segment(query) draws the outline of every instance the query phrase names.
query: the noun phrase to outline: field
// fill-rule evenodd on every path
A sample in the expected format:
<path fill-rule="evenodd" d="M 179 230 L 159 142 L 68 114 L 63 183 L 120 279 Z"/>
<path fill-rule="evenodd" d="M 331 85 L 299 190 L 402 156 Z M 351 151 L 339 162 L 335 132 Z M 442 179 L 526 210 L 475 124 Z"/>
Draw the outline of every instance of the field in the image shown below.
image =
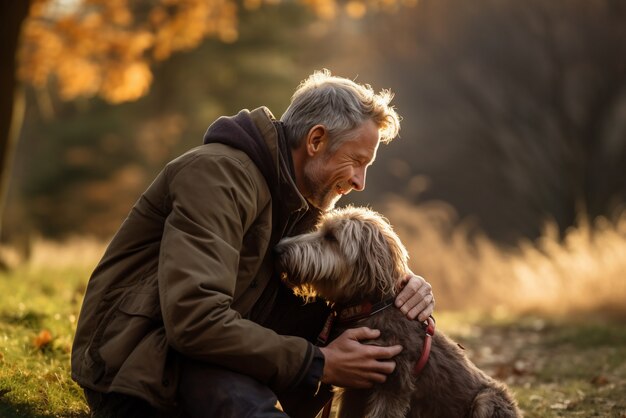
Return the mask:
<path fill-rule="evenodd" d="M 437 327 L 462 344 L 473 361 L 490 374 L 509 383 L 527 417 L 626 417 L 626 315 L 624 281 L 626 269 L 626 221 L 615 226 L 599 225 L 583 226 L 571 231 L 561 243 L 549 234 L 536 245 L 528 243 L 516 252 L 501 250 L 484 240 L 472 243 L 458 233 L 428 236 L 430 230 L 414 224 L 422 218 L 397 205 L 390 215 L 401 236 L 411 234 L 415 239 L 406 242 L 414 259 L 414 269 L 432 280 L 438 302 Z M 0 417 L 88 417 L 81 390 L 69 377 L 69 359 L 73 332 L 87 278 L 103 249 L 102 245 L 88 240 L 75 240 L 62 244 L 38 241 L 28 262 L 13 261 L 11 268 L 0 274 Z M 417 258 L 426 251 L 433 252 L 422 264 Z M 433 219 L 421 219 L 432 226 Z M 435 259 L 444 260 L 439 265 L 433 264 Z M 12 259 L 9 251 L 4 259 Z"/>
<path fill-rule="evenodd" d="M 73 334 L 87 277 L 102 247 L 91 242 L 75 241 L 62 246 L 42 242 L 37 245 L 34 256 L 29 263 L 20 265 L 9 271 L 0 274 L 0 417 L 87 417 L 87 411 L 80 388 L 70 379 L 69 362 Z"/>

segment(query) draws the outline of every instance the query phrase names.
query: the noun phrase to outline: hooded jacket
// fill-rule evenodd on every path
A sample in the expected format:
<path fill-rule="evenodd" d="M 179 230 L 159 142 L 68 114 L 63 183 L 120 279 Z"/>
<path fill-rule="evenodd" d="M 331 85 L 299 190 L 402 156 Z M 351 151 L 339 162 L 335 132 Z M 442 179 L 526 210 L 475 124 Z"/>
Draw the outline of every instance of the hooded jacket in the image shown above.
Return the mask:
<path fill-rule="evenodd" d="M 140 397 L 156 406 L 167 407 L 174 405 L 177 387 L 179 355 L 211 363 L 254 377 L 278 393 L 310 379 L 312 359 L 322 357 L 318 349 L 302 337 L 280 335 L 261 325 L 269 316 L 280 288 L 279 280 L 273 274 L 272 247 L 282 236 L 313 225 L 317 216 L 297 190 L 290 167 L 290 156 L 279 127 L 268 109 L 260 108 L 251 112 L 243 111 L 234 117 L 218 119 L 207 131 L 204 145 L 191 150 L 168 164 L 139 199 L 114 237 L 89 281 L 78 322 L 72 353 L 72 377 L 82 386 L 101 392 L 118 392 Z"/>

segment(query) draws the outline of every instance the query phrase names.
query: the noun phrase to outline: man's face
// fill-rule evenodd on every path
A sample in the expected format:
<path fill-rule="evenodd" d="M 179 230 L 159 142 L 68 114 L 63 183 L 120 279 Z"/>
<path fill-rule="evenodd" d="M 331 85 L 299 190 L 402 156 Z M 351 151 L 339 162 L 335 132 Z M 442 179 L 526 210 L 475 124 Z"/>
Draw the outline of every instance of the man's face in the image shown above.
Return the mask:
<path fill-rule="evenodd" d="M 341 144 L 334 152 L 329 152 L 327 148 L 321 153 L 312 157 L 304 167 L 304 189 L 303 194 L 311 204 L 324 211 L 334 208 L 335 204 L 341 197 L 353 190 L 362 191 L 365 186 L 367 168 L 374 161 L 379 143 L 379 129 L 373 121 L 368 120 L 355 130 L 355 136 Z"/>

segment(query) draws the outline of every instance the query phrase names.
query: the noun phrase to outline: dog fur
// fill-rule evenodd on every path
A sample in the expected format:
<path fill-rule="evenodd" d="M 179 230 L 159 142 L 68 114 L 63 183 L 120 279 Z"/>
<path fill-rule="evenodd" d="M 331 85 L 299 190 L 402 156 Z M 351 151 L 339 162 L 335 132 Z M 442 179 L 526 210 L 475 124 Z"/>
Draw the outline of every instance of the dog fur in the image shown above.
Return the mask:
<path fill-rule="evenodd" d="M 489 377 L 469 361 L 460 347 L 440 332 L 434 334 L 429 361 L 417 376 L 413 376 L 413 368 L 421 354 L 425 335 L 424 325 L 418 321 L 411 321 L 399 310 L 392 306 L 349 327 L 364 326 L 381 331 L 380 338 L 366 343 L 386 346 L 400 344 L 405 348 L 396 358 L 396 368 L 384 383 L 369 389 L 336 389 L 340 402 L 338 418 L 460 417 L 486 418 L 522 417 L 521 413 L 506 386 Z M 395 296 L 401 279 L 408 270 L 406 250 L 388 222 L 379 214 L 367 208 L 348 207 L 328 212 L 322 219 L 316 230 L 310 233 L 283 239 L 276 248 L 283 279 L 304 297 L 321 296 L 332 304 L 347 306 L 368 301 L 375 303 Z M 330 337 L 339 335 L 344 329 L 334 329 Z"/>

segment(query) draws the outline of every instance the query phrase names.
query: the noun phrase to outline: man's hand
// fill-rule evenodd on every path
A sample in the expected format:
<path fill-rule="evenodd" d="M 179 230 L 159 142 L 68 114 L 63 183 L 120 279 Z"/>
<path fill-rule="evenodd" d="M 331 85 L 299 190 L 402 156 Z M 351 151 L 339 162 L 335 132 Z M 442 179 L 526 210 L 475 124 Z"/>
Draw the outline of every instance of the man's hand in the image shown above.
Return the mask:
<path fill-rule="evenodd" d="M 322 379 L 322 383 L 329 383 L 340 387 L 363 388 L 369 388 L 378 383 L 383 383 L 396 366 L 395 361 L 390 360 L 402 351 L 402 346 L 398 345 L 386 347 L 362 344 L 360 340 L 371 340 L 379 337 L 380 331 L 364 327 L 347 330 L 325 347 L 320 348 L 325 357 L 325 361 Z"/>
<path fill-rule="evenodd" d="M 433 313 L 435 302 L 431 285 L 421 277 L 416 275 L 409 271 L 401 283 L 403 287 L 400 292 L 396 297 L 395 304 L 411 321 L 417 317 L 419 321 L 424 321 Z"/>

